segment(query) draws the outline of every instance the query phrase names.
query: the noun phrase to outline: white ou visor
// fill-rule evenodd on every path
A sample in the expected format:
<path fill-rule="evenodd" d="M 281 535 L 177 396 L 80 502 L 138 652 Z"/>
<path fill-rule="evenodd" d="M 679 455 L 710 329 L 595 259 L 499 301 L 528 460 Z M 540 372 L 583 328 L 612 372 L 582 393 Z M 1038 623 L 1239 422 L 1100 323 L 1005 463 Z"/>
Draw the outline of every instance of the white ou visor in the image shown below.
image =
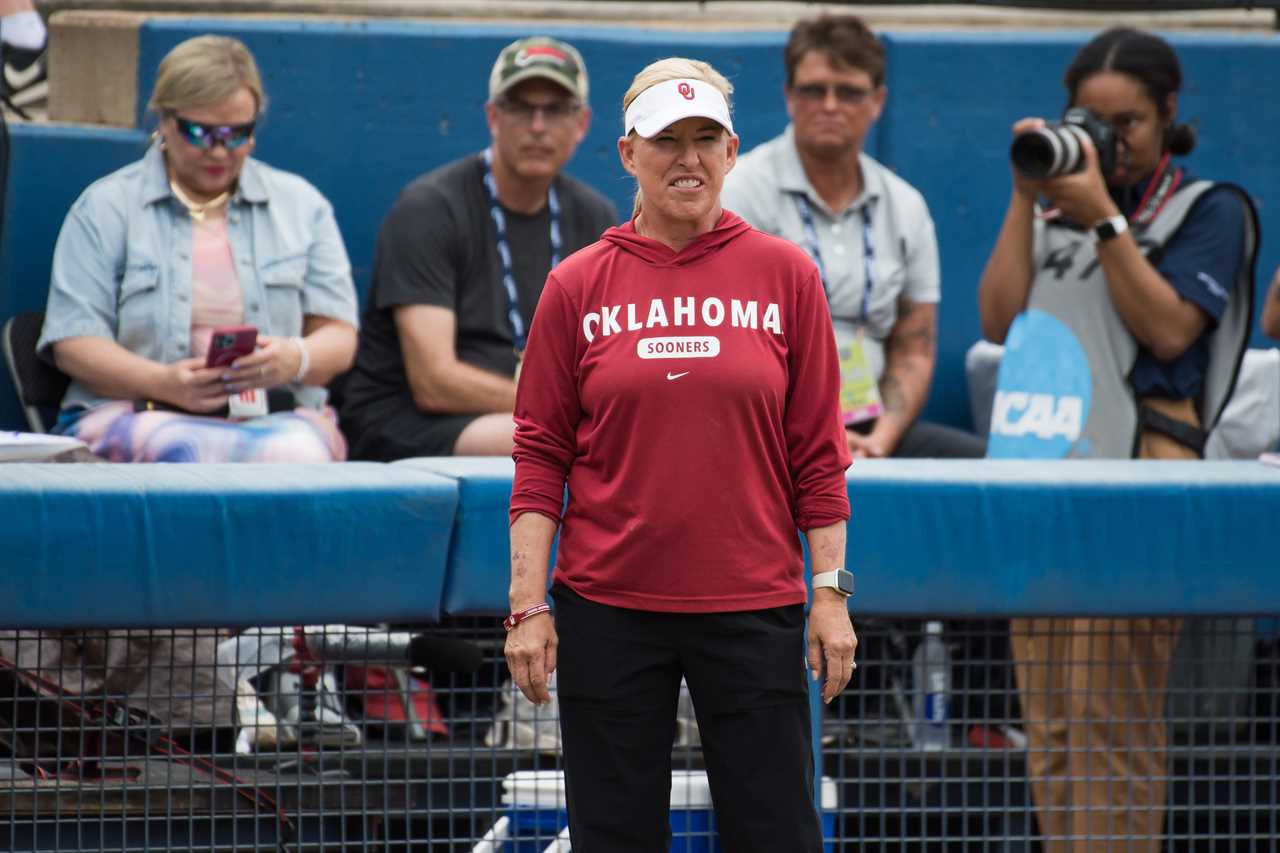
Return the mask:
<path fill-rule="evenodd" d="M 650 138 L 675 122 L 689 117 L 703 117 L 715 121 L 731 134 L 734 132 L 726 99 L 717 88 L 701 80 L 677 79 L 655 84 L 635 98 L 625 112 L 624 121 L 626 135 L 634 131 L 643 138 Z"/>

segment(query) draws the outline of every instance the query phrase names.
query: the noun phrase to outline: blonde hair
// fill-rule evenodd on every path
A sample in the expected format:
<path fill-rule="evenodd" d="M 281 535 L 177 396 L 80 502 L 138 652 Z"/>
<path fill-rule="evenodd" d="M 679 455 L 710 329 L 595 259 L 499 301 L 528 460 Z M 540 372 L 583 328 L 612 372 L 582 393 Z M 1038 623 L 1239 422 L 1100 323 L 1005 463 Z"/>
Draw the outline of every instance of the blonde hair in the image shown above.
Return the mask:
<path fill-rule="evenodd" d="M 266 98 L 258 68 L 252 55 L 244 44 L 236 39 L 223 36 L 206 35 L 187 39 L 172 49 L 160 63 L 154 87 L 147 108 L 158 115 L 214 104 L 232 95 L 243 87 L 248 89 L 254 98 L 258 114 L 266 109 Z"/>
<path fill-rule="evenodd" d="M 667 81 L 681 79 L 694 79 L 707 83 L 717 89 L 723 96 L 731 111 L 733 86 L 728 79 L 707 62 L 681 57 L 669 57 L 653 62 L 637 73 L 623 98 L 623 114 L 636 98 L 651 87 Z M 641 192 L 637 190 L 633 204 L 632 219 L 640 212 L 642 201 Z"/>

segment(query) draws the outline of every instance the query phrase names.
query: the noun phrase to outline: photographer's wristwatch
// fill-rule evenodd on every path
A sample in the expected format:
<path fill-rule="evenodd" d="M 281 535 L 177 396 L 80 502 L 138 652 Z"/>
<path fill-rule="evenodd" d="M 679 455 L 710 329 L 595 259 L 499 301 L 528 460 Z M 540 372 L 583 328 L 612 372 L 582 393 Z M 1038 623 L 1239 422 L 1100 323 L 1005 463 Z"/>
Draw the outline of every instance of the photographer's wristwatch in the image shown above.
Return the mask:
<path fill-rule="evenodd" d="M 842 594 L 846 598 L 852 595 L 854 591 L 854 579 L 852 573 L 844 569 L 838 569 L 816 574 L 812 577 L 812 585 L 815 590 L 821 588 L 831 588 Z"/>
<path fill-rule="evenodd" d="M 1119 214 L 1102 220 L 1094 225 L 1091 230 L 1092 239 L 1095 244 L 1106 242 L 1113 239 L 1129 230 L 1128 222 L 1125 216 Z"/>

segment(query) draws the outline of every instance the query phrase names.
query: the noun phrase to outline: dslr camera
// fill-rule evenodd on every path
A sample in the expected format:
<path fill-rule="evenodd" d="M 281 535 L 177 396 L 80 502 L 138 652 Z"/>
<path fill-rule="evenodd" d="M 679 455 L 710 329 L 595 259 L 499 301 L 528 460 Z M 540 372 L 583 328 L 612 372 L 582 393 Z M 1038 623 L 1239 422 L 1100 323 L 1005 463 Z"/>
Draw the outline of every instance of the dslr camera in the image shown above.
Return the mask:
<path fill-rule="evenodd" d="M 1085 161 L 1082 141 L 1087 137 L 1097 150 L 1100 171 L 1106 177 L 1115 170 L 1117 158 L 1117 140 L 1113 128 L 1090 110 L 1078 106 L 1067 110 L 1060 122 L 1046 123 L 1043 127 L 1017 135 L 1011 144 L 1010 155 L 1014 167 L 1025 177 L 1040 180 L 1077 172 L 1083 169 Z"/>

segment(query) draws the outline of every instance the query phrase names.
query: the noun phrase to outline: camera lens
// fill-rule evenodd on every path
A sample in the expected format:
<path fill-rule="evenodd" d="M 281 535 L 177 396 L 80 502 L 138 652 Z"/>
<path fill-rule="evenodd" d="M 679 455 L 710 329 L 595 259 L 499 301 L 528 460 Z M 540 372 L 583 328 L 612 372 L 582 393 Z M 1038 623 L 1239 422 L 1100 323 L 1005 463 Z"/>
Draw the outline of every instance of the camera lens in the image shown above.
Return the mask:
<path fill-rule="evenodd" d="M 1024 176 L 1034 179 L 1051 178 L 1077 171 L 1083 166 L 1084 158 L 1079 135 L 1083 133 L 1079 128 L 1057 124 L 1044 127 L 1018 135 L 1011 144 L 1010 157 L 1013 164 Z"/>
<path fill-rule="evenodd" d="M 1051 175 L 1058 155 L 1058 149 L 1052 136 L 1041 129 L 1017 135 L 1011 146 L 1010 155 L 1013 165 L 1025 176 L 1035 179 L 1042 179 Z"/>

